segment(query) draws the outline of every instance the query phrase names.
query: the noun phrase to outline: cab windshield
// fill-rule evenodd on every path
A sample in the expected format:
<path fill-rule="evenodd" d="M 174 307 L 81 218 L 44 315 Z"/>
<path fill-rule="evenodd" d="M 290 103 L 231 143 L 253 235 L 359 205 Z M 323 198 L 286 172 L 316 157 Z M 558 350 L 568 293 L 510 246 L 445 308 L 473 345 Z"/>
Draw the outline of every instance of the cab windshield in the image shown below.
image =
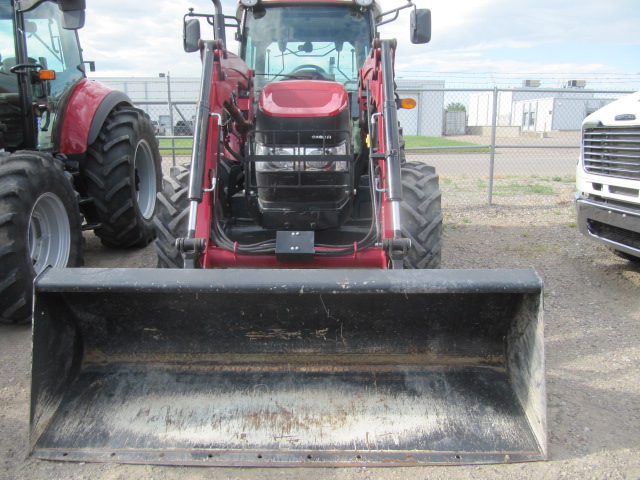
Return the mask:
<path fill-rule="evenodd" d="M 259 8 L 247 11 L 244 30 L 245 41 L 241 55 L 245 61 L 256 73 L 256 86 L 258 90 L 271 81 L 295 78 L 338 81 L 348 87 L 355 88 L 359 68 L 364 62 L 372 41 L 369 15 L 356 8 L 336 6 L 313 6 L 309 5 Z"/>

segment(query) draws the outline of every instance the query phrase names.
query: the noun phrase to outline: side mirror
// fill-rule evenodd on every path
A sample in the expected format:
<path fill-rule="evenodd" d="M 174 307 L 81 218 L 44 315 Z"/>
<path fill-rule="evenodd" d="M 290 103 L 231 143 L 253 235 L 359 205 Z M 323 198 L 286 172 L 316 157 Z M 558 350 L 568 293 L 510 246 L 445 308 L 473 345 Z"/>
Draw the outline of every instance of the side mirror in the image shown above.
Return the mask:
<path fill-rule="evenodd" d="M 411 38 L 412 44 L 424 44 L 429 42 L 431 38 L 431 13 L 429 9 L 416 9 L 411 12 L 410 22 Z"/>
<path fill-rule="evenodd" d="M 85 0 L 58 0 L 58 6 L 62 13 L 62 25 L 64 29 L 71 30 L 77 30 L 83 27 L 85 22 L 85 12 L 86 4 Z"/>
<path fill-rule="evenodd" d="M 85 19 L 85 10 L 73 10 L 71 11 L 64 11 L 62 19 L 62 27 L 67 30 L 76 30 L 80 29 L 84 27 Z"/>
<path fill-rule="evenodd" d="M 198 19 L 190 19 L 184 22 L 183 39 L 183 45 L 185 52 L 194 52 L 199 50 L 199 41 L 201 37 L 200 24 Z"/>

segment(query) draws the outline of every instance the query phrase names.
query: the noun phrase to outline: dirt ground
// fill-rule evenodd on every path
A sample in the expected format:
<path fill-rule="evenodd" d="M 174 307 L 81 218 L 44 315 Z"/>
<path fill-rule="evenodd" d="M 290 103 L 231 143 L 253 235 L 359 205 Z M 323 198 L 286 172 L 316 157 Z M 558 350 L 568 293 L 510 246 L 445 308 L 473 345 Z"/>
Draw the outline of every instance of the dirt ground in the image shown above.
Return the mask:
<path fill-rule="evenodd" d="M 195 468 L 47 462 L 27 458 L 30 361 L 30 328 L 0 326 L 0 479 L 180 479 L 303 479 L 322 478 L 342 480 L 375 479 L 391 480 L 484 479 L 640 479 L 640 266 L 619 258 L 577 232 L 572 196 L 573 182 L 527 177 L 497 179 L 493 206 L 486 206 L 486 192 L 477 180 L 443 178 L 444 241 L 443 268 L 517 268 L 533 266 L 545 281 L 544 309 L 547 370 L 549 461 L 523 464 L 443 467 L 288 469 Z M 104 249 L 92 234 L 87 234 L 86 266 L 153 266 L 156 259 L 152 249 L 121 252 Z"/>

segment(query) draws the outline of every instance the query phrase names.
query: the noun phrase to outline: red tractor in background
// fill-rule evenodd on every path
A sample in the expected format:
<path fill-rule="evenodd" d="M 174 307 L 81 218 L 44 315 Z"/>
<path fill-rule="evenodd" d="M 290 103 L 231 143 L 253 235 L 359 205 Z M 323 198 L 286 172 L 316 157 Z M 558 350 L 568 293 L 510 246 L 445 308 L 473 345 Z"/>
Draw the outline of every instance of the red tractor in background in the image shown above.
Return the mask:
<path fill-rule="evenodd" d="M 161 180 L 160 154 L 151 124 L 145 113 L 134 107 L 126 95 L 86 78 L 83 61 L 76 31 L 84 25 L 84 1 L 2 0 L 0 4 L 0 32 L 4 41 L 0 48 L 0 258 L 0 322 L 19 323 L 31 319 L 33 279 L 47 267 L 75 267 L 83 264 L 83 230 L 93 229 L 106 246 L 118 248 L 144 246 L 154 238 L 153 216 L 155 212 L 155 199 Z"/>
<path fill-rule="evenodd" d="M 163 269 L 49 269 L 35 280 L 31 426 L 31 454 L 42 459 L 231 466 L 351 466 L 495 463 L 538 460 L 547 457 L 541 281 L 533 270 L 440 270 L 442 215 L 436 169 L 405 154 L 396 108 L 408 104 L 396 94 L 394 75 L 395 40 L 380 40 L 376 28 L 412 6 L 410 39 L 422 44 L 430 38 L 430 11 L 416 9 L 412 3 L 385 13 L 371 0 L 241 0 L 235 17 L 224 16 L 219 0 L 214 0 L 214 14 L 188 13 L 185 18 L 185 50 L 200 52 L 203 66 L 191 164 L 174 167 L 164 181 L 156 217 L 158 265 Z M 226 50 L 226 25 L 233 27 L 240 47 L 238 56 Z M 198 17 L 213 26 L 214 41 L 201 40 Z"/>

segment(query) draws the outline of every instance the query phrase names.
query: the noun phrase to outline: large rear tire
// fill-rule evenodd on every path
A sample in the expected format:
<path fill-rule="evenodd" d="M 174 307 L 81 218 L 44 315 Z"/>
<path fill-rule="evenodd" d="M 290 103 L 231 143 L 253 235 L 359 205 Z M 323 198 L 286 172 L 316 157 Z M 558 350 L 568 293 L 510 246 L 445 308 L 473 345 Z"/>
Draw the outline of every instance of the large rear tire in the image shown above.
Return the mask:
<path fill-rule="evenodd" d="M 0 266 L 0 321 L 4 323 L 23 323 L 30 320 L 32 312 L 32 286 L 34 278 L 49 266 L 57 268 L 81 266 L 83 241 L 82 232 L 82 220 L 79 210 L 77 196 L 69 177 L 65 174 L 62 163 L 45 153 L 20 151 L 14 154 L 0 157 Z"/>
<path fill-rule="evenodd" d="M 434 167 L 418 162 L 407 162 L 401 166 L 403 193 L 403 201 L 401 205 L 402 230 L 404 237 L 411 240 L 411 247 L 408 254 L 404 260 L 404 268 L 411 269 L 438 269 L 441 263 L 442 232 L 441 193 L 439 187 L 439 179 Z"/>
<path fill-rule="evenodd" d="M 96 140 L 88 149 L 86 159 L 81 168 L 81 174 L 86 186 L 87 192 L 94 200 L 101 225 L 95 229 L 95 233 L 106 246 L 117 248 L 139 247 L 147 245 L 154 237 L 155 231 L 153 224 L 156 196 L 161 184 L 161 158 L 153 128 L 146 114 L 137 108 L 125 105 L 117 107 L 109 114 Z"/>
<path fill-rule="evenodd" d="M 163 178 L 163 189 L 158 195 L 158 212 L 154 218 L 154 223 L 156 230 L 156 238 L 154 242 L 154 248 L 158 257 L 157 267 L 162 268 L 184 268 L 184 261 L 175 243 L 176 239 L 185 236 L 188 226 L 189 202 L 188 198 L 189 170 L 183 166 L 171 167 L 170 175 Z"/>

